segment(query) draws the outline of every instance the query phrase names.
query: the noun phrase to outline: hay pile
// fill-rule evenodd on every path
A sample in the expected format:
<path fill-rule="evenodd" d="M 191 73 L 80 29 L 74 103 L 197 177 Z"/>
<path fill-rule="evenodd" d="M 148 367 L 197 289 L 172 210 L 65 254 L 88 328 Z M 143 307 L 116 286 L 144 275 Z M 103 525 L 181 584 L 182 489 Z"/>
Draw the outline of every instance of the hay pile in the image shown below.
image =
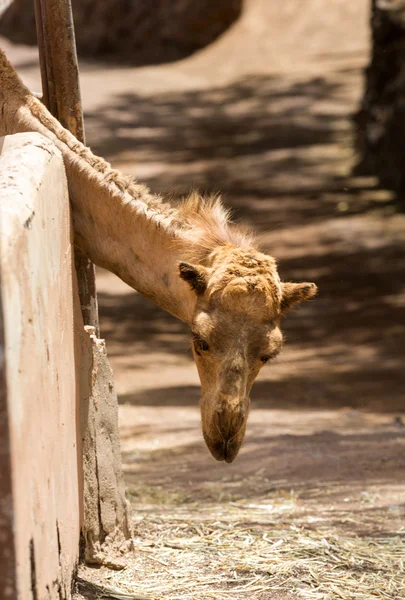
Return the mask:
<path fill-rule="evenodd" d="M 119 572 L 102 569 L 96 572 L 83 568 L 80 575 L 89 580 L 97 581 L 110 589 L 129 594 L 128 598 L 180 600 L 230 599 L 285 600 L 295 599 L 312 600 L 388 600 L 405 600 L 405 526 L 391 532 L 392 516 L 389 509 L 355 511 L 333 511 L 333 516 L 324 512 L 315 515 L 302 510 L 294 493 L 279 490 L 270 497 L 257 502 L 243 501 L 197 505 L 186 504 L 157 509 L 157 505 L 138 507 L 134 518 L 134 543 L 136 551 L 128 560 L 127 568 Z M 317 490 L 311 490 L 313 497 L 317 496 Z M 366 535 L 361 533 L 365 528 L 370 532 Z M 369 526 L 372 519 L 374 532 Z"/>

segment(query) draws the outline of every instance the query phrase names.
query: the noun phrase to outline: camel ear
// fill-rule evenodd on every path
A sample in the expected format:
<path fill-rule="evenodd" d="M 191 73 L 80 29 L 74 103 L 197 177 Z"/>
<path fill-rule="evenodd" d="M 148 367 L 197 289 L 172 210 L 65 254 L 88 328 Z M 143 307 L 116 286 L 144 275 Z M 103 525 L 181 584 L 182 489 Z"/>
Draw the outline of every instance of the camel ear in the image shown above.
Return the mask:
<path fill-rule="evenodd" d="M 290 309 L 295 305 L 314 296 L 318 290 L 317 286 L 313 283 L 303 282 L 305 283 L 282 283 L 282 289 L 281 312 L 284 313 Z"/>
<path fill-rule="evenodd" d="M 180 277 L 190 285 L 191 289 L 195 291 L 198 295 L 202 294 L 206 291 L 207 287 L 208 280 L 207 269 L 200 265 L 196 266 L 185 262 L 179 262 L 179 269 Z"/>

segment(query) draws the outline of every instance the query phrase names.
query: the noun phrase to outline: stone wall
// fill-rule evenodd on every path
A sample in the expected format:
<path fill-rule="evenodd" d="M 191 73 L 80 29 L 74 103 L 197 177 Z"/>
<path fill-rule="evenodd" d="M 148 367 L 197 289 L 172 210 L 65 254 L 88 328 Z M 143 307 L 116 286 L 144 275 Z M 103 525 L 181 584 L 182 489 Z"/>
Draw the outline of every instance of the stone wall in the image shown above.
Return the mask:
<path fill-rule="evenodd" d="M 35 133 L 25 133 L 0 138 L 0 169 L 2 312 L 4 327 L 6 397 L 0 408 L 7 430 L 12 495 L 8 497 L 8 507 L 12 516 L 16 585 L 19 600 L 65 599 L 70 597 L 73 573 L 78 560 L 80 524 L 81 451 L 78 424 L 79 400 L 75 366 L 75 320 L 81 317 L 74 290 L 74 277 L 72 231 L 65 173 L 60 153 L 50 141 Z"/>

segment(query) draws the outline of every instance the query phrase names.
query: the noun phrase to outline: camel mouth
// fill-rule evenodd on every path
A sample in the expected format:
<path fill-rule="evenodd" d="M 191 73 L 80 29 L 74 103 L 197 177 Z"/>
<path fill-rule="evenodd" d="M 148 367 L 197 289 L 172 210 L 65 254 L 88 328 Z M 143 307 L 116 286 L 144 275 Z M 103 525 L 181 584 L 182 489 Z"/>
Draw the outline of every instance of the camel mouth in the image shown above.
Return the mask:
<path fill-rule="evenodd" d="M 233 462 L 238 454 L 243 440 L 243 436 L 238 439 L 234 437 L 227 440 L 220 439 L 214 440 L 210 438 L 206 435 L 204 435 L 205 441 L 208 448 L 211 454 L 217 461 L 221 462 L 225 462 L 229 464 Z"/>
<path fill-rule="evenodd" d="M 232 440 L 226 444 L 225 450 L 225 454 L 224 456 L 225 462 L 229 464 L 233 462 L 238 454 L 240 448 L 242 443 L 242 440 L 240 443 L 236 443 Z"/>
<path fill-rule="evenodd" d="M 247 411 L 240 410 L 231 412 L 222 410 L 220 411 L 216 410 L 210 419 L 204 419 L 204 414 L 203 412 L 202 426 L 203 436 L 206 444 L 212 456 L 218 461 L 224 461 L 229 464 L 233 462 L 238 454 L 243 442 L 245 434 L 247 422 Z"/>

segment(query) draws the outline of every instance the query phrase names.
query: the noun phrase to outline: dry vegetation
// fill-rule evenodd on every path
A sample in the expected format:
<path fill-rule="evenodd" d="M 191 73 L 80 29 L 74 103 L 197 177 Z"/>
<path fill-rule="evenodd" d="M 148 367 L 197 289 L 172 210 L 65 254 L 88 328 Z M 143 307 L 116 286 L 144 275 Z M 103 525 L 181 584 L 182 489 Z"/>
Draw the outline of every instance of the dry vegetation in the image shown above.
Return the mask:
<path fill-rule="evenodd" d="M 378 486 L 372 491 L 360 493 L 356 509 L 343 510 L 334 506 L 335 495 L 341 485 L 330 483 L 323 488 L 310 488 L 300 483 L 295 491 L 286 488 L 286 481 L 270 482 L 263 479 L 262 473 L 256 473 L 248 483 L 252 491 L 248 499 L 233 501 L 233 490 L 238 488 L 240 482 L 231 478 L 207 486 L 211 501 L 197 503 L 182 493 L 138 487 L 131 489 L 132 498 L 136 498 L 137 509 L 134 518 L 134 554 L 127 559 L 126 567 L 119 571 L 82 569 L 80 575 L 85 579 L 103 585 L 105 591 L 129 594 L 128 598 L 195 600 L 230 598 L 269 600 L 294 598 L 308 600 L 365 600 L 382 599 L 400 600 L 405 598 L 405 527 L 399 523 L 400 507 L 393 505 L 383 508 L 378 505 Z M 102 597 L 102 587 L 95 595 Z"/>

